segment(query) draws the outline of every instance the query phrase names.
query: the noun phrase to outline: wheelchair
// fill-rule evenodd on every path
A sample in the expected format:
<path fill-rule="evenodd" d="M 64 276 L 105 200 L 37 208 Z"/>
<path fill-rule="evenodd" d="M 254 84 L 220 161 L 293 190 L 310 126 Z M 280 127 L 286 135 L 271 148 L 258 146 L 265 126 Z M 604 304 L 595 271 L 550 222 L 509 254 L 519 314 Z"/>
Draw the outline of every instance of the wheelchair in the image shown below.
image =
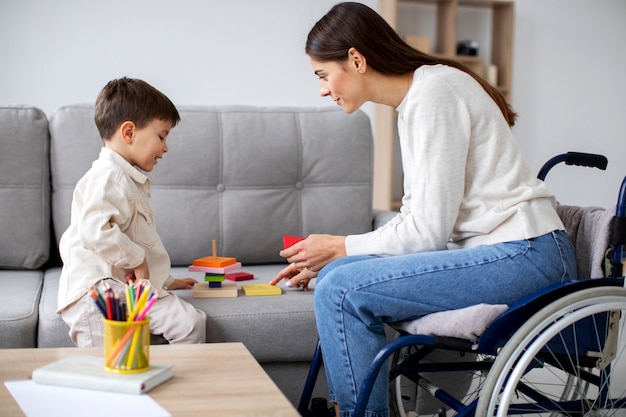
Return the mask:
<path fill-rule="evenodd" d="M 390 415 L 395 416 L 470 416 L 483 417 L 519 415 L 596 417 L 603 416 L 626 416 L 626 346 L 624 316 L 626 309 L 626 289 L 624 285 L 623 267 L 626 256 L 623 249 L 626 238 L 626 176 L 620 188 L 615 214 L 600 208 L 596 210 L 558 205 L 559 213 L 567 228 L 578 227 L 569 237 L 575 247 L 580 278 L 545 288 L 509 306 L 491 322 L 476 340 L 426 334 L 412 334 L 395 330 L 396 336 L 375 357 L 361 386 L 354 416 L 359 417 L 363 415 L 373 384 L 383 364 L 389 363 L 390 399 Z M 303 417 L 333 416 L 335 411 L 323 399 L 311 397 L 322 362 L 322 352 L 318 343 L 298 408 Z M 543 181 L 549 170 L 558 163 L 606 169 L 607 159 L 600 155 L 567 152 L 546 162 L 537 176 Z M 607 228 L 608 241 L 602 240 L 602 260 L 597 260 L 598 226 Z M 572 209 L 581 209 L 585 214 L 572 216 L 585 223 L 571 226 L 572 219 L 567 217 Z M 601 262 L 601 275 L 593 275 Z M 405 412 L 407 405 L 417 411 Z M 587 252 L 596 245 L 594 254 Z"/>

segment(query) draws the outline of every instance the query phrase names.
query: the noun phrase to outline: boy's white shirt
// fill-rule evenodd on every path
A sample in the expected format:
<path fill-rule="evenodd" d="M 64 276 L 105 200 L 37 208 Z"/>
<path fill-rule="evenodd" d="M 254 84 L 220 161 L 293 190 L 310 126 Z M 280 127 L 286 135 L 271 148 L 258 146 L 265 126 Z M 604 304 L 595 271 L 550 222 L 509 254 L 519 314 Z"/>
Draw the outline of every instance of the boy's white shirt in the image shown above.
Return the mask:
<path fill-rule="evenodd" d="M 125 276 L 146 259 L 149 267 L 151 284 L 157 289 L 172 283 L 170 258 L 157 233 L 154 212 L 151 199 L 149 178 L 111 149 L 103 147 L 98 158 L 87 173 L 78 181 L 74 191 L 71 209 L 71 224 L 60 239 L 59 250 L 63 262 L 58 295 L 58 313 L 87 293 L 89 288 L 103 278 L 110 277 L 125 283 Z M 161 296 L 167 295 L 167 291 L 162 291 Z"/>
<path fill-rule="evenodd" d="M 390 222 L 378 229 L 364 234 L 347 236 L 345 246 L 348 255 L 376 254 L 381 255 L 397 255 L 454 248 L 467 248 L 479 245 L 534 238 L 564 227 L 556 212 L 556 201 L 543 182 L 537 179 L 523 159 L 517 142 L 497 105 L 471 76 L 457 69 L 442 65 L 420 67 L 415 71 L 413 81 L 408 93 L 398 107 L 398 128 L 404 173 L 404 193 L 401 210 Z"/>

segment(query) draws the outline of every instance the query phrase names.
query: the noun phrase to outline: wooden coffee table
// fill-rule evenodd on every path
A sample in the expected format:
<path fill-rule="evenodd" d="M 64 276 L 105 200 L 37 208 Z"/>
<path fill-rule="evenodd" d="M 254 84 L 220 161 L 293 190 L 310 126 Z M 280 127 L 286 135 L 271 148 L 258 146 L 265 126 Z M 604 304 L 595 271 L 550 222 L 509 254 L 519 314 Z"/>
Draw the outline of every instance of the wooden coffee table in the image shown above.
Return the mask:
<path fill-rule="evenodd" d="M 174 377 L 147 393 L 174 416 L 238 416 L 299 417 L 298 413 L 244 346 L 240 343 L 214 343 L 197 345 L 157 345 L 150 348 L 151 361 L 173 365 Z M 103 357 L 103 348 L 41 348 L 37 349 L 0 349 L 0 416 L 25 416 L 5 386 L 3 381 L 30 379 L 33 369 L 64 357 L 74 355 L 90 355 Z"/>

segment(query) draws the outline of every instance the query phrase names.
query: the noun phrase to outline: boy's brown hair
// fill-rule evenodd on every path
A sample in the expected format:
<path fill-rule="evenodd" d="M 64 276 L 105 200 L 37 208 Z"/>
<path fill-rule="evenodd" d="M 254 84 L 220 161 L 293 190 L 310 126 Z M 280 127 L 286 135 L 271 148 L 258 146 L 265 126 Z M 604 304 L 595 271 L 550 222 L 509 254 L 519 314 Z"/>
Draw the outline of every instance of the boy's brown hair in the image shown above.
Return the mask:
<path fill-rule="evenodd" d="M 125 77 L 109 81 L 97 97 L 95 108 L 95 123 L 103 140 L 111 138 L 119 126 L 126 121 L 132 121 L 140 129 L 155 119 L 170 121 L 173 128 L 180 120 L 180 116 L 176 108 L 169 98 L 145 81 Z"/>

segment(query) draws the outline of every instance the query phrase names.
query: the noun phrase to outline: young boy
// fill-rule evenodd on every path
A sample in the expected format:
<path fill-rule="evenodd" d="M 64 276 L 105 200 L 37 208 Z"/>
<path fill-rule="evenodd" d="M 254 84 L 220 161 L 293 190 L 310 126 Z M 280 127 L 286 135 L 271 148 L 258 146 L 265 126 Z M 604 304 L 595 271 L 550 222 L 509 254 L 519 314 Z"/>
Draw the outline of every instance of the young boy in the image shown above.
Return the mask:
<path fill-rule="evenodd" d="M 109 285 L 116 293 L 123 293 L 125 284 L 148 278 L 153 288 L 159 290 L 159 297 L 150 310 L 150 329 L 152 334 L 161 335 L 171 343 L 205 343 L 206 314 L 166 290 L 171 289 L 190 288 L 196 281 L 191 278 L 175 279 L 170 275 L 170 259 L 156 231 L 155 216 L 150 196 L 150 180 L 139 169 L 149 173 L 168 150 L 167 135 L 180 119 L 179 113 L 173 104 L 164 94 L 145 82 L 137 79 L 122 78 L 110 81 L 99 94 L 95 107 L 95 122 L 105 145 L 90 169 L 78 182 L 74 191 L 71 212 L 71 224 L 60 239 L 60 252 L 63 263 L 58 296 L 58 311 L 70 328 L 70 337 L 79 347 L 103 345 L 103 329 L 102 316 L 89 292 L 93 286 Z"/>

